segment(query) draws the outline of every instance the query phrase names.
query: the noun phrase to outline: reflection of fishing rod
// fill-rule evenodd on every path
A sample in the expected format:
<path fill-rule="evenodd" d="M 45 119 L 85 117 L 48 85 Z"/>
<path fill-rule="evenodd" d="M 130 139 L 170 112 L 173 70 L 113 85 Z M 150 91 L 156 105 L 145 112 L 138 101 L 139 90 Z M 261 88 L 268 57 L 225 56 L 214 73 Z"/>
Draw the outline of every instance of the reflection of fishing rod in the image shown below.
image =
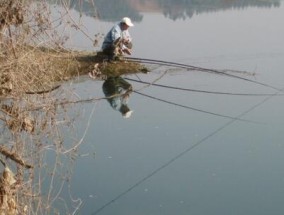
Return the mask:
<path fill-rule="evenodd" d="M 132 185 L 131 185 L 116 196 L 96 210 L 92 215 L 96 215 L 100 213 L 102 211 L 121 198 L 125 196 L 133 190 L 138 187 L 149 179 L 161 172 L 163 170 L 167 168 L 179 159 L 183 157 L 196 148 L 202 144 L 222 131 L 229 126 L 233 124 L 236 120 L 234 119 L 227 122 L 216 129 L 212 132 L 198 140 L 193 144 L 183 150 L 167 160 L 163 163 L 153 170 L 149 170 L 151 171 L 143 177 L 137 181 Z M 244 116 L 252 111 L 256 108 L 263 104 L 273 97 L 273 95 L 269 97 L 254 105 L 248 109 L 239 114 L 236 118 L 237 119 Z"/>
<path fill-rule="evenodd" d="M 220 114 L 208 111 L 203 110 L 188 106 L 184 105 L 183 105 L 166 100 L 162 99 L 152 96 L 136 91 L 132 91 L 135 92 L 137 94 L 159 101 L 169 104 L 184 108 L 199 112 L 208 114 L 216 116 L 230 119 L 235 120 L 246 122 L 252 123 L 256 123 L 256 122 L 248 120 L 238 118 L 229 116 L 227 115 Z"/>
<path fill-rule="evenodd" d="M 136 62 L 152 64 L 168 66 L 186 69 L 191 70 L 200 71 L 202 72 L 213 73 L 221 75 L 225 75 L 230 77 L 239 79 L 250 82 L 267 87 L 278 91 L 282 91 L 280 89 L 270 85 L 260 82 L 252 80 L 238 76 L 221 71 L 220 70 L 198 67 L 190 65 L 172 62 L 160 60 L 150 59 L 139 58 L 131 57 L 126 57 L 124 58 L 130 61 L 135 62 Z"/>
<path fill-rule="evenodd" d="M 186 88 L 176 87 L 165 85 L 158 84 L 149 82 L 142 81 L 124 77 L 124 79 L 131 81 L 140 83 L 145 84 L 149 84 L 147 85 L 153 86 L 165 88 L 177 90 L 186 91 L 202 93 L 215 94 L 225 95 L 242 96 L 275 96 L 275 94 L 262 94 L 244 93 L 233 93 L 225 92 L 211 91 L 199 90 Z M 278 94 L 278 96 L 283 96 L 284 94 Z"/>

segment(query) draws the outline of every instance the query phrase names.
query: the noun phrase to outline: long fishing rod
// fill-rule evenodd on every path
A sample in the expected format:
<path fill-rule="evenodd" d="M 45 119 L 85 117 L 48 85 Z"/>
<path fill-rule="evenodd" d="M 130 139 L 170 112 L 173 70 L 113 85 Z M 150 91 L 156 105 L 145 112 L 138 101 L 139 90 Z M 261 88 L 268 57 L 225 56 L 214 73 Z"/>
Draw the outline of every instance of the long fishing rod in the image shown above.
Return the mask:
<path fill-rule="evenodd" d="M 124 57 L 127 59 L 132 61 L 143 62 L 153 64 L 169 66 L 173 66 L 181 68 L 190 69 L 188 70 L 203 71 L 212 73 L 216 73 L 219 74 L 243 79 L 242 77 L 231 74 L 229 74 L 223 71 L 214 69 L 210 69 L 201 67 L 198 67 L 190 65 L 179 63 L 167 61 L 152 59 L 141 58 L 129 57 Z M 250 80 L 249 78 L 248 80 Z"/>
<path fill-rule="evenodd" d="M 228 92 L 210 91 L 200 90 L 185 88 L 175 87 L 167 85 L 163 85 L 149 82 L 146 82 L 141 80 L 137 80 L 129 78 L 124 77 L 125 80 L 127 80 L 144 84 L 147 84 L 153 86 L 165 88 L 177 90 L 186 91 L 201 93 L 214 94 L 226 95 L 241 96 L 271 96 L 275 94 L 264 94 L 242 93 L 232 93 Z M 278 96 L 283 96 L 284 94 L 278 94 Z"/>
<path fill-rule="evenodd" d="M 125 57 L 125 59 L 126 59 L 133 62 L 147 63 L 150 64 L 161 65 L 174 67 L 192 70 L 204 72 L 213 73 L 221 75 L 225 75 L 230 77 L 239 79 L 250 82 L 267 87 L 278 91 L 282 91 L 280 89 L 265 83 L 260 82 L 245 78 L 235 75 L 226 73 L 219 70 L 211 69 L 184 64 L 166 61 L 161 60 L 149 59 L 141 58 L 129 57 Z"/>
<path fill-rule="evenodd" d="M 235 120 L 246 122 L 257 124 L 258 124 L 257 122 L 243 119 L 238 118 L 229 116 L 227 115 L 220 114 L 208 111 L 207 111 L 192 107 L 180 104 L 166 100 L 162 99 L 152 96 L 136 91 L 132 91 L 135 92 L 135 93 L 145 97 L 153 99 L 159 101 L 176 106 L 191 110 L 216 116 Z"/>

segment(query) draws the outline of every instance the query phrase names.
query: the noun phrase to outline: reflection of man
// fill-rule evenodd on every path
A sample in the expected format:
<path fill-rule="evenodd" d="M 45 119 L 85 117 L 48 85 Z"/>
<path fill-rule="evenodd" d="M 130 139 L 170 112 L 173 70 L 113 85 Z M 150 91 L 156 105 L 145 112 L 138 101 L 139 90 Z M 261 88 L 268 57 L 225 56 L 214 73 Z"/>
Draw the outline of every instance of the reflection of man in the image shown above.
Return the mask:
<path fill-rule="evenodd" d="M 121 55 L 124 53 L 131 55 L 132 43 L 132 39 L 129 33 L 128 28 L 134 26 L 130 18 L 126 17 L 124 17 L 120 22 L 113 27 L 112 28 L 107 34 L 102 45 L 102 49 L 104 54 L 108 55 L 113 60 L 116 56 Z"/>
<path fill-rule="evenodd" d="M 122 78 L 120 77 L 109 77 L 103 84 L 102 88 L 104 93 L 107 98 L 108 102 L 109 102 L 113 109 L 117 110 L 121 113 L 124 118 L 129 118 L 131 115 L 133 111 L 130 110 L 127 104 L 130 94 L 132 91 L 132 85 L 130 84 Z"/>

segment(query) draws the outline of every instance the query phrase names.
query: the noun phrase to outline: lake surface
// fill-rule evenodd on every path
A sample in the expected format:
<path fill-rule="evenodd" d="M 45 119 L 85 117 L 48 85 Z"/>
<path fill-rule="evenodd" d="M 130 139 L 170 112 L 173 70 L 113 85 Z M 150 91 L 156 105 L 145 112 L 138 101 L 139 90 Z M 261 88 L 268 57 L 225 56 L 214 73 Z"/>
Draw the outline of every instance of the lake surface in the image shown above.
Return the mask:
<path fill-rule="evenodd" d="M 284 7 L 282 1 L 212 1 L 201 1 L 194 1 L 161 1 L 110 1 L 104 4 L 97 0 L 98 11 L 102 11 L 99 20 L 93 18 L 88 10 L 80 20 L 84 25 L 84 31 L 93 38 L 96 33 L 105 33 L 124 16 L 130 16 L 134 21 L 135 27 L 129 29 L 134 41 L 133 57 L 156 59 L 221 70 L 225 69 L 236 70 L 230 74 L 269 85 L 264 86 L 257 83 L 217 74 L 153 65 L 147 65 L 152 71 L 148 74 L 140 74 L 123 77 L 170 86 L 198 90 L 250 94 L 272 94 L 265 96 L 244 96 L 201 93 L 151 86 L 127 80 L 135 90 L 161 100 L 157 100 L 134 93 L 130 94 L 129 107 L 134 111 L 130 119 L 124 119 L 118 111 L 113 110 L 106 100 L 84 105 L 82 109 L 84 113 L 75 124 L 79 139 L 87 131 L 79 150 L 80 155 L 76 161 L 71 186 L 72 196 L 84 200 L 79 214 L 120 215 L 222 215 L 244 215 L 282 215 L 284 211 L 284 129 L 283 114 L 284 102 L 282 92 L 275 89 L 284 89 Z M 71 84 L 80 98 L 103 97 L 102 87 L 103 81 L 95 81 L 84 76 L 80 82 Z M 93 48 L 91 41 L 83 34 L 74 32 L 71 36 L 73 46 L 78 49 L 98 51 L 100 47 Z M 249 120 L 244 121 L 213 115 L 211 113 Z M 71 14 L 79 16 L 78 12 L 74 9 Z M 90 8 L 86 2 L 84 8 Z M 171 103 L 183 105 L 182 107 Z"/>

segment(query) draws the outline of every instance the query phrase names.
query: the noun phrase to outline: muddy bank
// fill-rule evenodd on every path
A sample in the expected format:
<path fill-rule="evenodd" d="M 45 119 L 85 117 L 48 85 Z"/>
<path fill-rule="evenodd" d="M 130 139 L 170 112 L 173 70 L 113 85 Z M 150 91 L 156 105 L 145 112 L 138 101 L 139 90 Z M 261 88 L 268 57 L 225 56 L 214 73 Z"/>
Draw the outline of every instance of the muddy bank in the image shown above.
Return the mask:
<path fill-rule="evenodd" d="M 148 71 L 145 67 L 138 63 L 122 60 L 109 62 L 104 54 L 91 52 L 84 52 L 65 50 L 58 50 L 34 47 L 25 47 L 16 49 L 16 56 L 6 56 L 5 53 L 0 57 L 0 95 L 3 96 L 10 94 L 18 95 L 24 93 L 30 93 L 45 92 L 52 89 L 57 86 L 62 82 L 83 75 L 90 74 L 95 78 L 101 79 L 112 76 L 117 76 Z"/>

